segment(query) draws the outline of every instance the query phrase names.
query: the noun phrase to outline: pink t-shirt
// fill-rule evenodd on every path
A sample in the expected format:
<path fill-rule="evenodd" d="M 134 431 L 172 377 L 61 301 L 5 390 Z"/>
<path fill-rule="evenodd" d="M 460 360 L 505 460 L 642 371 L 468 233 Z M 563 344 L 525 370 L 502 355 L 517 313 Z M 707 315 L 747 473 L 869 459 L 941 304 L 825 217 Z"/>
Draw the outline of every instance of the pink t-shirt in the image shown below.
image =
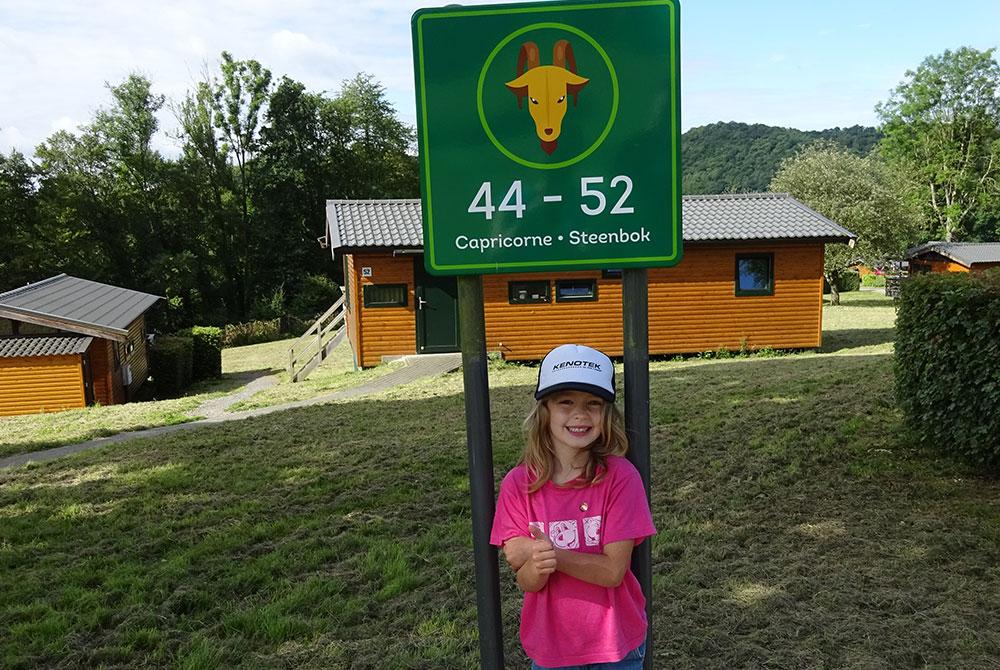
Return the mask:
<path fill-rule="evenodd" d="M 608 457 L 608 473 L 598 484 L 584 488 L 557 486 L 550 481 L 535 493 L 527 494 L 529 479 L 525 465 L 520 465 L 510 471 L 501 484 L 490 542 L 498 547 L 513 537 L 530 536 L 529 526 L 536 526 L 545 531 L 556 547 L 589 553 L 602 553 L 605 544 L 631 539 L 638 543 L 655 532 L 641 479 L 635 467 L 624 457 Z M 520 637 L 527 655 L 540 665 L 554 667 L 618 661 L 644 641 L 647 627 L 644 598 L 636 578 L 629 569 L 619 587 L 611 588 L 591 584 L 557 571 L 551 575 L 545 587 L 534 593 L 525 593 L 521 618 Z"/>

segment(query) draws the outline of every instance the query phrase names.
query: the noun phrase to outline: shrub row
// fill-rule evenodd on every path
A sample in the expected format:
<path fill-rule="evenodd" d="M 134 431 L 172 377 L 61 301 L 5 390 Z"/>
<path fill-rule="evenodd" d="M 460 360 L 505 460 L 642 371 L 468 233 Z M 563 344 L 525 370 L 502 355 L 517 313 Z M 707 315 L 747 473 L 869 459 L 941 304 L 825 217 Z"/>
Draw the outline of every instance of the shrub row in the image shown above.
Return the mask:
<path fill-rule="evenodd" d="M 156 336 L 149 352 L 150 373 L 154 381 L 157 397 L 169 397 L 178 395 L 191 384 L 193 365 L 193 339 L 189 337 L 171 336 Z"/>
<path fill-rule="evenodd" d="M 228 348 L 277 340 L 282 338 L 281 320 L 277 318 L 271 320 L 255 321 L 233 324 L 227 324 L 224 328 L 222 339 L 222 346 Z"/>
<path fill-rule="evenodd" d="M 191 338 L 193 343 L 193 363 L 192 378 L 196 381 L 211 378 L 221 378 L 223 338 L 223 330 L 218 327 L 195 326 L 178 332 L 178 336 Z"/>
<path fill-rule="evenodd" d="M 867 274 L 861 277 L 861 285 L 867 287 L 884 287 L 886 282 L 885 279 L 885 275 Z"/>
<path fill-rule="evenodd" d="M 982 273 L 948 273 L 920 275 L 905 282 L 899 302 L 895 351 L 896 394 L 908 423 L 921 442 L 944 449 L 972 463 L 994 469 L 1000 466 L 1000 358 L 1000 269 Z"/>

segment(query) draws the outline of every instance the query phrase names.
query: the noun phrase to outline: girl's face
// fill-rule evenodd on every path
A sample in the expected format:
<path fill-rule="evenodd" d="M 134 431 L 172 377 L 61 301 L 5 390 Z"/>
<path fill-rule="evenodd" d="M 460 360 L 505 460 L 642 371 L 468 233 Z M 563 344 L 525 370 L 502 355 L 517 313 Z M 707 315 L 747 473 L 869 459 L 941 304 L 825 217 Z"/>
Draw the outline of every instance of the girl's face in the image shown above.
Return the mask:
<path fill-rule="evenodd" d="M 552 394 L 546 401 L 549 414 L 549 428 L 552 439 L 558 450 L 560 446 L 575 450 L 586 449 L 602 435 L 603 417 L 605 401 L 598 397 L 589 393 L 578 391 L 563 391 Z"/>

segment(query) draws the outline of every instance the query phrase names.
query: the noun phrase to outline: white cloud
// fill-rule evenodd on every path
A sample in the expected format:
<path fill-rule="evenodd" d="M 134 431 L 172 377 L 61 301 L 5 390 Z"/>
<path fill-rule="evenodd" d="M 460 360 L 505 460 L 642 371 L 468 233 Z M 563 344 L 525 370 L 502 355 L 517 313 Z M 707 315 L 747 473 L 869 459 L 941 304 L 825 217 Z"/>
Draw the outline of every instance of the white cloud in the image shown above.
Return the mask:
<path fill-rule="evenodd" d="M 8 154 L 14 149 L 20 150 L 26 139 L 21 131 L 16 127 L 2 127 L 0 130 L 0 153 Z"/>
<path fill-rule="evenodd" d="M 61 116 L 51 123 L 50 130 L 52 132 L 56 132 L 62 130 L 72 133 L 76 133 L 82 124 L 78 121 L 68 116 Z"/>

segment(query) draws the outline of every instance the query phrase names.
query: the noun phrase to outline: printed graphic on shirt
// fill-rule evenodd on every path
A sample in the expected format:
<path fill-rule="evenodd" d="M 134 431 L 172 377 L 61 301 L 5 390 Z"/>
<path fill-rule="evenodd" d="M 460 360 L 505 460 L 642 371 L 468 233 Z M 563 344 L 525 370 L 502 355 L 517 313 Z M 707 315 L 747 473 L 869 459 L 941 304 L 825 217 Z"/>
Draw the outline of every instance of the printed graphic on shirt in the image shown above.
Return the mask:
<path fill-rule="evenodd" d="M 528 525 L 529 527 L 529 534 L 530 532 L 530 528 L 534 527 L 541 531 L 544 535 L 545 531 L 545 523 L 540 521 L 530 521 Z"/>
<path fill-rule="evenodd" d="M 584 536 L 586 546 L 598 546 L 600 543 L 600 531 L 602 518 L 599 514 L 598 516 L 586 517 L 583 519 L 584 527 Z"/>
<path fill-rule="evenodd" d="M 566 520 L 562 521 L 556 521 L 551 523 L 549 536 L 554 546 L 563 549 L 575 549 L 580 547 L 578 527 L 576 520 Z"/>

